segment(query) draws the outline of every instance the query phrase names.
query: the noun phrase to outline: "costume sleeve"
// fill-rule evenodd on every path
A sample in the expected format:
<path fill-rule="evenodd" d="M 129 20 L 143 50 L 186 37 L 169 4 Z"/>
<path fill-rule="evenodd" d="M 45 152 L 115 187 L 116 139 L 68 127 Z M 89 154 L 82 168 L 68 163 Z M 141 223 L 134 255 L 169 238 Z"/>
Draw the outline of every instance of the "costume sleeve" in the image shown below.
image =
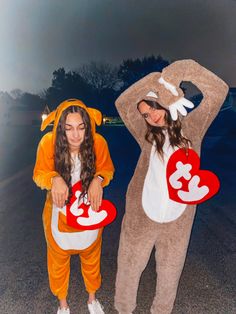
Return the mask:
<path fill-rule="evenodd" d="M 52 141 L 52 135 L 51 133 L 47 133 L 41 140 L 38 146 L 35 166 L 34 167 L 33 175 L 33 179 L 37 186 L 39 186 L 41 189 L 45 189 L 50 190 L 51 188 L 51 180 L 54 176 L 58 176 L 59 175 L 54 169 L 54 153 Z"/>
<path fill-rule="evenodd" d="M 181 60 L 173 63 L 164 69 L 162 73 L 162 77 L 168 82 L 178 87 L 182 81 L 188 81 L 192 83 L 202 92 L 203 98 L 201 102 L 197 108 L 189 113 L 185 119 L 185 124 L 187 124 L 201 136 L 203 137 L 206 131 L 218 113 L 227 95 L 228 91 L 228 87 L 226 83 L 221 79 L 213 73 L 202 66 L 193 60 Z"/>
<path fill-rule="evenodd" d="M 121 94 L 116 100 L 115 104 L 120 115 L 126 126 L 134 137 L 141 147 L 145 139 L 145 135 L 147 127 L 145 121 L 139 112 L 138 113 L 137 105 L 150 91 L 151 86 L 154 86 L 154 91 L 159 76 L 155 72 L 146 76 L 142 79 L 132 85 Z"/>
<path fill-rule="evenodd" d="M 105 139 L 99 134 L 96 133 L 94 137 L 94 147 L 96 158 L 96 171 L 95 176 L 101 175 L 104 179 L 103 184 L 102 182 L 103 187 L 109 184 L 110 181 L 113 177 L 114 172 L 114 168 L 113 163 L 111 159 L 107 143 Z"/>

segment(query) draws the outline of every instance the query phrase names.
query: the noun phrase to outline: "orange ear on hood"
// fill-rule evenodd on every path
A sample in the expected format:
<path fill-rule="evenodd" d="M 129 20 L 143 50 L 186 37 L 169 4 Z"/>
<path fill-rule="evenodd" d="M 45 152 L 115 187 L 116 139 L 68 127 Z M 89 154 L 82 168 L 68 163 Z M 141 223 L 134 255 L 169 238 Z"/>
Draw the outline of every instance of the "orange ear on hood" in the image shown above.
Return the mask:
<path fill-rule="evenodd" d="M 75 99 L 70 99 L 61 103 L 57 108 L 57 109 L 51 112 L 44 121 L 42 121 L 41 127 L 41 131 L 44 131 L 47 126 L 51 123 L 54 122 L 53 131 L 53 133 L 56 133 L 56 129 L 61 115 L 64 110 L 71 106 L 78 106 L 86 110 L 90 117 L 92 129 L 95 134 L 96 127 L 95 129 L 95 125 L 101 125 L 102 121 L 102 114 L 99 110 L 92 108 L 88 108 L 84 103 L 79 100 Z"/>
<path fill-rule="evenodd" d="M 96 125 L 100 126 L 102 122 L 102 114 L 99 110 L 92 108 L 87 108 L 87 110 L 91 118 L 93 118 L 96 124 Z"/>
<path fill-rule="evenodd" d="M 48 115 L 46 119 L 42 121 L 40 130 L 42 131 L 45 130 L 46 127 L 55 120 L 56 110 L 53 111 Z"/>

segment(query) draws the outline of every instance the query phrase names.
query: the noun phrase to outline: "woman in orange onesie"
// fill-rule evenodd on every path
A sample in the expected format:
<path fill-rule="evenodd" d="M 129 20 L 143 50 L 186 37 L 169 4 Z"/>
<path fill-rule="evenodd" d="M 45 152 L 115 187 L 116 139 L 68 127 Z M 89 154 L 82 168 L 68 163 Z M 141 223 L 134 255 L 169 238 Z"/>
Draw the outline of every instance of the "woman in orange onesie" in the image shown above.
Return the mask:
<path fill-rule="evenodd" d="M 101 124 L 102 115 L 98 110 L 86 107 L 82 102 L 76 99 L 70 99 L 60 104 L 43 122 L 41 128 L 43 130 L 54 121 L 53 131 L 44 135 L 39 144 L 33 178 L 36 184 L 42 189 L 48 190 L 43 213 L 43 222 L 47 246 L 47 260 L 49 280 L 51 291 L 59 300 L 60 305 L 56 314 L 69 314 L 70 310 L 67 302 L 70 268 L 70 256 L 74 254 L 80 254 L 82 275 L 88 295 L 88 308 L 90 313 L 95 314 L 104 313 L 100 304 L 94 295 L 101 285 L 100 262 L 102 235 L 102 229 L 80 231 L 68 225 L 66 215 L 66 204 L 72 195 L 72 187 L 81 180 L 82 188 L 79 199 L 86 197 L 94 211 L 98 210 L 102 200 L 103 187 L 108 185 L 113 176 L 114 168 L 105 139 L 95 131 L 95 124 Z"/>

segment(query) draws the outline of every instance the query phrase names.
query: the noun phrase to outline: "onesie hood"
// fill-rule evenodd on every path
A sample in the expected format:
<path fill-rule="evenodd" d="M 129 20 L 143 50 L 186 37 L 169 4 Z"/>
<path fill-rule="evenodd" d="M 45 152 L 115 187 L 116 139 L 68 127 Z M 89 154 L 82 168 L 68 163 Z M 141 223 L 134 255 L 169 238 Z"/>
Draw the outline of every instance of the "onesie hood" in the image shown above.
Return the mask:
<path fill-rule="evenodd" d="M 185 98 L 183 91 L 178 85 L 176 86 L 166 81 L 163 76 L 163 73 L 155 72 L 143 78 L 144 89 L 138 92 L 139 102 L 143 100 L 144 101 L 154 101 L 158 103 L 161 107 L 168 111 L 169 111 L 171 119 L 175 122 L 178 118 L 181 121 L 183 117 L 187 115 L 187 110 L 183 107 L 185 106 L 189 108 L 193 108 L 194 104 L 190 101 Z M 179 110 L 182 115 L 177 115 Z"/>
<path fill-rule="evenodd" d="M 41 131 L 44 131 L 48 125 L 53 123 L 53 128 L 52 133 L 53 139 L 53 143 L 55 142 L 56 132 L 60 118 L 63 112 L 68 108 L 72 106 L 77 106 L 83 108 L 88 114 L 90 118 L 91 125 L 93 134 L 95 134 L 96 130 L 96 125 L 101 125 L 102 119 L 102 114 L 99 110 L 92 108 L 87 107 L 81 100 L 75 99 L 70 99 L 63 101 L 55 110 L 50 113 L 44 121 L 42 121 L 41 127 Z"/>
<path fill-rule="evenodd" d="M 166 83 L 163 78 L 163 73 L 158 72 L 154 72 L 149 74 L 131 86 L 129 88 L 129 92 L 127 96 L 127 101 L 131 103 L 135 103 L 137 105 L 140 101 L 144 100 L 149 100 L 158 102 L 162 107 L 168 110 L 170 105 L 174 103 L 179 99 L 184 96 L 182 89 L 178 86 L 173 90 L 174 85 Z"/>

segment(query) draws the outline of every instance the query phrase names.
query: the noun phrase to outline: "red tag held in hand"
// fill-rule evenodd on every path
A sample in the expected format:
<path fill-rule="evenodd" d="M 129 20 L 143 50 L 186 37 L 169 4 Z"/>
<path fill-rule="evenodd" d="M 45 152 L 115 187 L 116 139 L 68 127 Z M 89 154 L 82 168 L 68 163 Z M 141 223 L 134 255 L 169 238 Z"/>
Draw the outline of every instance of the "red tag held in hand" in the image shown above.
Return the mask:
<path fill-rule="evenodd" d="M 69 202 L 66 206 L 66 210 L 67 224 L 72 227 L 79 230 L 91 230 L 98 229 L 107 225 L 111 223 L 116 217 L 117 212 L 115 207 L 110 201 L 106 200 L 102 200 L 101 206 L 97 212 L 92 209 L 90 204 L 87 200 L 87 195 L 80 199 L 79 198 L 81 194 L 82 188 L 81 180 L 72 186 L 72 196 Z"/>

